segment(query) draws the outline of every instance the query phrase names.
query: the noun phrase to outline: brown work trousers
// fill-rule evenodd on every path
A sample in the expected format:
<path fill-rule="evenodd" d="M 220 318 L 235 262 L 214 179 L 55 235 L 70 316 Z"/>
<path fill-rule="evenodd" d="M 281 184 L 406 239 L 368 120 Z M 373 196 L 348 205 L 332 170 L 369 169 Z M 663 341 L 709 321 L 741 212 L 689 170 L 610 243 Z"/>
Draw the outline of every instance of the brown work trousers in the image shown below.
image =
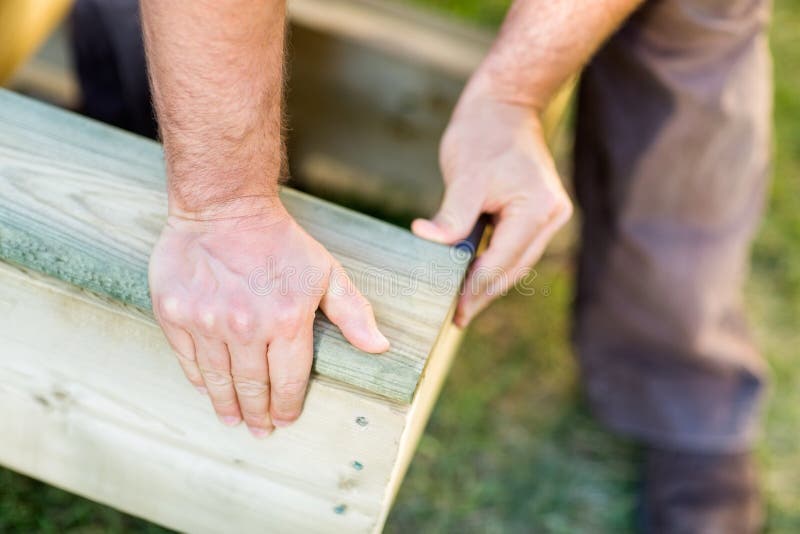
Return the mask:
<path fill-rule="evenodd" d="M 748 332 L 742 298 L 750 245 L 761 215 L 771 151 L 771 65 L 766 34 L 770 4 L 761 0 L 652 0 L 645 3 L 603 47 L 584 72 L 580 86 L 575 161 L 575 188 L 582 215 L 582 238 L 574 336 L 588 398 L 597 416 L 613 429 L 655 446 L 709 452 L 738 452 L 750 447 L 757 429 L 759 406 L 765 383 L 766 368 Z"/>

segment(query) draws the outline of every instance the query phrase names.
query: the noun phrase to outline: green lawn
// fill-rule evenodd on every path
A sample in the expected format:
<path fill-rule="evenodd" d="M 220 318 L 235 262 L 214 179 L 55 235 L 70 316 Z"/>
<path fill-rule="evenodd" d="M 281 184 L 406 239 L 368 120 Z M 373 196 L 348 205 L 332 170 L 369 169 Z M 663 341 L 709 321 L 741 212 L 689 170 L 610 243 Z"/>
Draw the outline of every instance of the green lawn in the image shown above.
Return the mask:
<path fill-rule="evenodd" d="M 388 532 L 630 532 L 635 501 L 637 449 L 632 445 L 608 435 L 590 419 L 578 393 L 574 363 L 566 340 L 573 268 L 567 257 L 550 257 L 539 267 L 538 295 L 526 298 L 514 295 L 500 302 L 472 325 L 388 522 Z M 775 176 L 768 214 L 754 251 L 753 277 L 747 292 L 754 324 L 773 371 L 773 385 L 760 452 L 769 502 L 769 528 L 770 532 L 800 532 L 800 365 L 794 351 L 800 344 L 800 179 L 800 0 L 777 0 L 772 36 L 776 71 L 776 143 Z M 6 471 L 0 471 L 0 531 L 83 532 L 158 532 L 159 528 Z M 507 0 L 417 0 L 492 26 L 500 20 Z"/>

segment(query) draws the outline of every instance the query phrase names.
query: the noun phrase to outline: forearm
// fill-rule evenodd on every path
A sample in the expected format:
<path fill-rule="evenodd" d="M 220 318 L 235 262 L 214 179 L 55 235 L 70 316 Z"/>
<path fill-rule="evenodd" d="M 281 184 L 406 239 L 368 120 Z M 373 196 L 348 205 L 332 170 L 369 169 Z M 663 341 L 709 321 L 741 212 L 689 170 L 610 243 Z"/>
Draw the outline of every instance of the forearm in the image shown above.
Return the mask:
<path fill-rule="evenodd" d="M 234 205 L 248 204 L 248 199 L 275 199 L 283 160 L 283 146 L 281 136 L 285 0 L 170 0 L 141 0 L 142 17 L 154 101 L 165 151 L 169 185 L 170 212 L 192 216 L 214 214 Z"/>
<path fill-rule="evenodd" d="M 596 0 L 589 2 L 578 0 L 516 0 L 510 9 L 492 49 L 471 80 L 466 93 L 468 97 L 473 95 L 488 96 L 504 102 L 523 105 L 541 111 L 562 84 L 579 71 L 601 44 L 640 4 L 642 0 Z"/>

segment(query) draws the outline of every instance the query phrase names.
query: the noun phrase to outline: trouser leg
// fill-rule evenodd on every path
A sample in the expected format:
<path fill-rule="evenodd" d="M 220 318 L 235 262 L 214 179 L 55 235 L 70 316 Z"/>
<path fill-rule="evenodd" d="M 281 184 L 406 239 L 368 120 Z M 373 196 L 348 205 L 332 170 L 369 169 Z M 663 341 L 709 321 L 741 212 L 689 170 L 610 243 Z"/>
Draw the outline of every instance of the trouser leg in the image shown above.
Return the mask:
<path fill-rule="evenodd" d="M 78 0 L 74 5 L 70 18 L 70 33 L 74 58 L 83 96 L 82 112 L 88 116 L 142 135 L 156 137 L 156 124 L 151 103 L 139 13 L 138 0 Z"/>
<path fill-rule="evenodd" d="M 757 428 L 758 408 L 765 380 L 765 366 L 747 331 L 742 299 L 750 245 L 762 208 L 770 154 L 771 70 L 765 30 L 770 4 L 760 0 L 663 0 L 646 3 L 604 47 L 586 69 L 580 86 L 575 168 L 577 198 L 582 210 L 582 239 L 574 337 L 588 398 L 597 416 L 612 428 L 654 445 L 704 451 L 730 452 L 749 448 Z"/>

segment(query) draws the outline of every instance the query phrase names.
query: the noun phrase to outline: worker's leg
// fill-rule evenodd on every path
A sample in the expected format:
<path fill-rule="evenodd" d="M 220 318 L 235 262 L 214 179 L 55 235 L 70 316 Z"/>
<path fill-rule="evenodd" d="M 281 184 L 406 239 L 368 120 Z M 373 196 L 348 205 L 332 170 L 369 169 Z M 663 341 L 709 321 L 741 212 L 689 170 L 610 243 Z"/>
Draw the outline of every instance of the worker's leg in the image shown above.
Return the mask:
<path fill-rule="evenodd" d="M 702 461 L 703 455 L 726 455 L 729 460 L 750 448 L 757 429 L 759 405 L 765 378 L 765 366 L 751 340 L 743 314 L 742 287 L 747 271 L 749 246 L 760 217 L 769 166 L 771 74 L 765 29 L 770 4 L 761 0 L 661 0 L 648 3 L 607 44 L 585 71 L 580 89 L 575 178 L 579 204 L 583 208 L 582 246 L 574 337 L 589 401 L 598 417 L 615 430 L 640 439 L 654 447 L 687 456 L 683 466 L 722 465 Z M 680 458 L 673 458 L 654 472 L 668 473 Z"/>
<path fill-rule="evenodd" d="M 589 397 L 599 416 L 614 428 L 653 443 L 707 451 L 737 451 L 748 447 L 753 439 L 765 368 L 749 336 L 743 315 L 741 292 L 747 269 L 749 245 L 761 213 L 770 153 L 770 65 L 764 28 L 767 10 L 765 2 L 668 0 L 646 5 L 601 51 L 584 73 L 580 94 L 575 182 L 583 214 L 583 251 L 581 257 L 575 337 Z"/>

